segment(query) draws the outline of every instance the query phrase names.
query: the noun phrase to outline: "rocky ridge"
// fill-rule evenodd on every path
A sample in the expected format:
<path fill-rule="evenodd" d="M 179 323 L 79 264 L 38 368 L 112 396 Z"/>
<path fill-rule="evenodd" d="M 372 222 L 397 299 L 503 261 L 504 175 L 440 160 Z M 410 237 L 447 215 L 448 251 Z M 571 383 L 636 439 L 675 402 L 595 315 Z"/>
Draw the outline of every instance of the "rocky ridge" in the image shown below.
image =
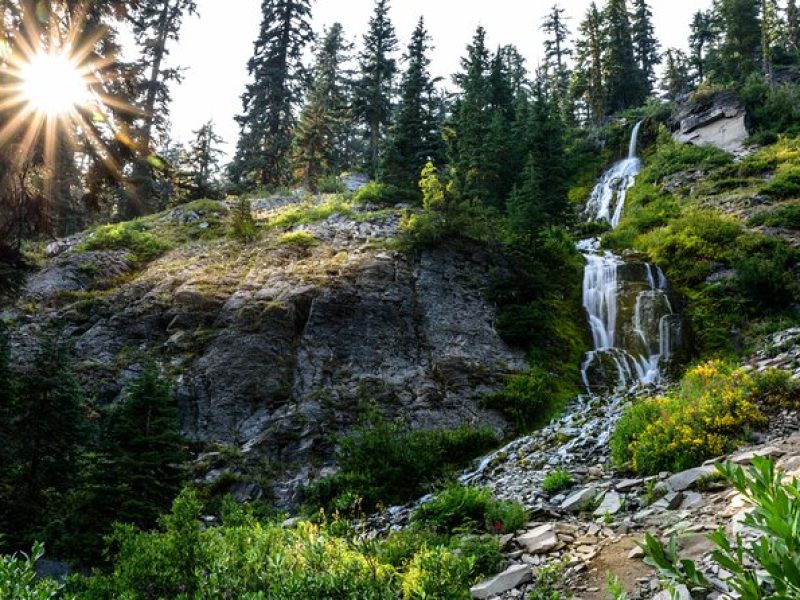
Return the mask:
<path fill-rule="evenodd" d="M 471 423 L 489 424 L 501 434 L 508 426 L 500 415 L 479 408 L 478 399 L 501 386 L 505 375 L 528 369 L 523 356 L 507 346 L 494 331 L 495 310 L 484 295 L 498 263 L 488 250 L 476 244 L 454 244 L 412 255 L 395 250 L 390 241 L 397 235 L 403 207 L 351 206 L 311 223 L 271 229 L 267 224 L 308 200 L 293 197 L 253 200 L 253 212 L 266 231 L 255 244 L 243 245 L 220 236 L 178 244 L 159 259 L 139 266 L 125 250 L 82 251 L 88 233 L 52 245 L 42 268 L 30 277 L 20 299 L 1 316 L 14 323 L 11 333 L 12 351 L 24 362 L 42 335 L 56 332 L 69 344 L 84 382 L 101 404 L 115 402 L 126 382 L 138 372 L 145 360 L 155 359 L 175 377 L 184 433 L 207 450 L 196 464 L 199 481 L 211 485 L 229 480 L 231 492 L 241 499 L 274 498 L 279 507 L 293 506 L 304 483 L 329 464 L 335 435 L 351 428 L 367 410 L 377 409 L 385 419 L 402 417 L 416 427 L 439 428 Z M 217 214 L 180 207 L 156 217 L 149 227 L 168 236 L 187 228 L 208 236 Z M 304 234 L 299 243 L 285 234 Z M 317 205 L 331 200 L 317 197 Z"/>

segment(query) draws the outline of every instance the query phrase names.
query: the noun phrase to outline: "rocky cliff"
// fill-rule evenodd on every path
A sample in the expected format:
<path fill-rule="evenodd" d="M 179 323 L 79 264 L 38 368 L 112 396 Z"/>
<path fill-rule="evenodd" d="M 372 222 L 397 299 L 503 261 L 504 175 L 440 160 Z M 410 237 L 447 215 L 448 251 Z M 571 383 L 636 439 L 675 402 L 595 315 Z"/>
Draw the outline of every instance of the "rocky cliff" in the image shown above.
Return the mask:
<path fill-rule="evenodd" d="M 304 225 L 270 228 L 301 200 L 289 198 L 254 201 L 253 207 L 266 232 L 258 242 L 244 245 L 213 233 L 226 206 L 177 209 L 149 220 L 145 228 L 152 236 L 173 240 L 173 249 L 154 261 L 138 264 L 129 249 L 86 250 L 90 233 L 49 246 L 50 256 L 29 279 L 18 301 L 1 315 L 13 323 L 11 346 L 22 364 L 42 335 L 56 332 L 70 344 L 83 381 L 101 404 L 114 402 L 129 379 L 150 359 L 175 376 L 184 432 L 205 451 L 199 476 L 212 484 L 228 469 L 233 492 L 240 497 L 275 497 L 280 507 L 295 504 L 300 487 L 331 458 L 335 436 L 353 426 L 367 411 L 376 410 L 386 418 L 402 417 L 418 428 L 442 428 L 468 423 L 490 424 L 500 432 L 508 426 L 499 415 L 479 408 L 478 399 L 501 386 L 505 375 L 526 370 L 525 360 L 500 339 L 493 327 L 496 312 L 484 295 L 492 274 L 500 265 L 486 248 L 470 243 L 451 244 L 415 255 L 393 250 L 402 211 L 351 206 Z"/>

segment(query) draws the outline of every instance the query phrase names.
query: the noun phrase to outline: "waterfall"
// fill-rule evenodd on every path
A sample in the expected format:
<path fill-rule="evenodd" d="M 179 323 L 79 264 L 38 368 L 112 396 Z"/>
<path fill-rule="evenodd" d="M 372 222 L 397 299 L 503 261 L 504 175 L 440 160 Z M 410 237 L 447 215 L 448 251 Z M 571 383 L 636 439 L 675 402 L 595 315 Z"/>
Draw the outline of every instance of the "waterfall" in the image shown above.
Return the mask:
<path fill-rule="evenodd" d="M 587 354 L 582 365 L 582 375 L 585 386 L 591 393 L 593 379 L 601 379 L 604 386 L 614 389 L 626 388 L 638 383 L 652 384 L 660 381 L 662 362 L 670 357 L 677 341 L 674 313 L 669 297 L 668 282 L 661 269 L 648 263 L 627 262 L 613 253 L 601 251 L 599 239 L 582 240 L 578 245 L 586 260 L 583 285 L 583 303 L 593 338 L 594 350 Z M 614 229 L 618 226 L 623 214 L 627 192 L 635 183 L 643 165 L 637 155 L 638 138 L 642 123 L 638 122 L 632 129 L 628 157 L 612 166 L 599 180 L 587 203 L 586 213 L 591 221 L 606 220 Z M 628 307 L 619 305 L 624 301 L 628 301 Z"/>

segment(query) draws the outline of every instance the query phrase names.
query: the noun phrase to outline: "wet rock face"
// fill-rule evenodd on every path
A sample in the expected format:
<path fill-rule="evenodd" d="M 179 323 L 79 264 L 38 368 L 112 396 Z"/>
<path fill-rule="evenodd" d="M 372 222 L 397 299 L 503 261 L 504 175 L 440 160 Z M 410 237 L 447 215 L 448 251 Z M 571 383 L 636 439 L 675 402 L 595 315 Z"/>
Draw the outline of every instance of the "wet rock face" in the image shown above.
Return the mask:
<path fill-rule="evenodd" d="M 440 248 L 416 256 L 364 246 L 395 234 L 398 220 L 390 215 L 359 222 L 338 215 L 308 228 L 321 242 L 317 248 L 292 248 L 266 243 L 231 249 L 229 242 L 183 247 L 163 257 L 100 300 L 91 311 L 76 316 L 72 307 L 51 301 L 63 290 L 85 290 L 90 282 L 73 277 L 83 263 L 98 264 L 112 275 L 127 268 L 121 257 L 66 253 L 51 261 L 31 279 L 20 305 L 40 302 L 38 314 L 26 318 L 18 312 L 13 344 L 18 355 L 28 355 L 37 336 L 49 330 L 63 330 L 82 369 L 82 378 L 104 402 L 114 402 L 130 374 L 119 370 L 146 357 L 158 360 L 175 376 L 184 433 L 197 442 L 235 446 L 244 450 L 247 462 L 276 466 L 275 490 L 280 506 L 292 506 L 301 487 L 313 474 L 308 463 L 324 464 L 332 455 L 332 440 L 358 422 L 368 407 L 374 407 L 387 418 L 404 417 L 418 428 L 452 427 L 468 423 L 488 424 L 502 432 L 508 425 L 501 417 L 478 407 L 478 399 L 502 386 L 505 375 L 528 369 L 522 354 L 512 351 L 494 331 L 495 310 L 483 295 L 496 261 L 485 249 L 474 245 Z"/>
<path fill-rule="evenodd" d="M 698 145 L 712 145 L 731 153 L 743 152 L 745 141 L 749 136 L 746 111 L 743 101 L 733 92 L 726 91 L 717 93 L 705 98 L 685 102 L 672 117 L 673 136 L 676 141 Z"/>

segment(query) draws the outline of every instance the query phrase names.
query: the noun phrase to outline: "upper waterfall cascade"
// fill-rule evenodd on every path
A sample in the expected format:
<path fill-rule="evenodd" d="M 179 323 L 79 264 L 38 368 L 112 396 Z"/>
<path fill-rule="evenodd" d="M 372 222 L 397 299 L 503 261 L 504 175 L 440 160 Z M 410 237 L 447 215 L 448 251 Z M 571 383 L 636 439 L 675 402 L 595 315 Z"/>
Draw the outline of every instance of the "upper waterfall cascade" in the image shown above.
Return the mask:
<path fill-rule="evenodd" d="M 599 381 L 608 388 L 626 388 L 637 383 L 657 383 L 660 379 L 663 362 L 671 356 L 680 339 L 680 321 L 676 316 L 670 299 L 667 279 L 661 269 L 647 263 L 627 261 L 611 252 L 601 250 L 599 238 L 581 241 L 577 246 L 586 258 L 583 286 L 583 303 L 586 310 L 593 339 L 594 350 L 587 354 L 582 369 L 584 384 L 591 391 Z M 614 229 L 618 226 L 623 214 L 627 192 L 635 184 L 637 175 L 641 172 L 642 164 L 636 153 L 639 133 L 641 128 L 641 121 L 633 127 L 628 157 L 612 166 L 599 180 L 587 204 L 586 212 L 591 220 L 606 220 Z"/>

